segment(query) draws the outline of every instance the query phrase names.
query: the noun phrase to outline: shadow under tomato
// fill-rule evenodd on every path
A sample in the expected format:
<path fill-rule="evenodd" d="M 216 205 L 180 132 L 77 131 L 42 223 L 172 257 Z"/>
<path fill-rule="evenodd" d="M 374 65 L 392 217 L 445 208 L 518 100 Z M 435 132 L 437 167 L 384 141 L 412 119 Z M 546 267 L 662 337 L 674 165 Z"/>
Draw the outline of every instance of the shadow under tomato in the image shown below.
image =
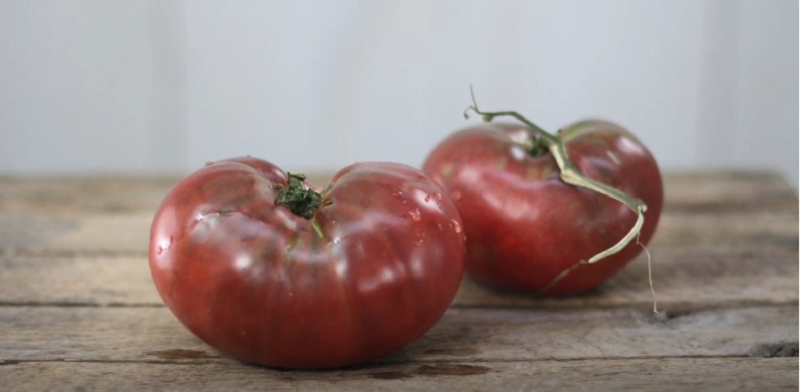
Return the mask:
<path fill-rule="evenodd" d="M 390 354 L 367 362 L 331 369 L 284 369 L 243 362 L 239 362 L 250 368 L 268 369 L 277 372 L 280 379 L 313 378 L 320 376 L 339 378 L 361 378 L 365 376 L 380 379 L 399 379 L 417 376 L 450 375 L 469 375 L 486 373 L 491 369 L 479 366 L 446 363 L 446 361 L 458 361 L 468 357 L 472 360 L 478 359 L 480 352 L 478 348 L 480 342 L 488 339 L 488 330 L 484 328 L 476 328 L 463 324 L 457 314 L 465 310 L 458 309 L 449 309 L 438 324 L 416 341 Z"/>

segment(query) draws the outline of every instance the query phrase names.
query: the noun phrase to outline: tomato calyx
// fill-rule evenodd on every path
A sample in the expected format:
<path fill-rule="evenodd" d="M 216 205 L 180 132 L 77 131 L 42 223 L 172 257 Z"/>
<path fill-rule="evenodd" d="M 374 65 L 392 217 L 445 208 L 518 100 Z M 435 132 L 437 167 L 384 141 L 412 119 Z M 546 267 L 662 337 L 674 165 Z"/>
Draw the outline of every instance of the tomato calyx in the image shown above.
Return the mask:
<path fill-rule="evenodd" d="M 524 132 L 516 133 L 512 133 L 508 134 L 509 138 L 516 144 L 525 150 L 528 154 L 530 156 L 534 158 L 538 158 L 550 153 L 543 141 L 541 136 L 528 127 L 525 127 Z M 489 122 L 493 118 L 489 117 L 483 117 L 484 122 Z M 468 114 L 465 111 L 465 118 L 469 118 Z"/>
<path fill-rule="evenodd" d="M 549 153 L 547 146 L 542 142 L 542 137 L 537 134 L 531 134 L 531 141 L 532 139 L 531 145 L 527 150 L 529 154 L 533 157 L 540 157 L 545 155 Z"/>
<path fill-rule="evenodd" d="M 526 129 L 529 136 L 529 142 L 525 143 L 524 146 L 529 155 L 535 158 L 541 157 L 549 153 L 546 143 L 545 144 L 542 137 L 540 134 L 536 133 L 530 129 Z"/>
<path fill-rule="evenodd" d="M 275 205 L 285 205 L 292 213 L 309 220 L 317 210 L 321 207 L 322 197 L 320 193 L 306 187 L 305 182 L 306 176 L 302 174 L 288 172 L 288 186 L 280 186 L 281 191 L 275 201 Z"/>

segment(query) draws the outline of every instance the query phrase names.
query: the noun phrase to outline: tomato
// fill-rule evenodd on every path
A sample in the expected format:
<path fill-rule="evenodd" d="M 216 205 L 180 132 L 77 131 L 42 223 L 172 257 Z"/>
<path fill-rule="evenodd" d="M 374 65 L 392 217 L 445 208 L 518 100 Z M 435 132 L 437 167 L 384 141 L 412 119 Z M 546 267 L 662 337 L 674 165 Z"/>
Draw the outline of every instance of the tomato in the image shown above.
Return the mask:
<path fill-rule="evenodd" d="M 567 184 L 560 177 L 560 170 L 552 153 L 543 148 L 531 148 L 541 137 L 528 126 L 509 123 L 484 123 L 458 131 L 441 142 L 429 155 L 422 169 L 445 188 L 460 212 L 467 239 L 466 272 L 480 282 L 517 292 L 553 295 L 570 295 L 584 292 L 598 286 L 622 270 L 643 249 L 633 240 L 615 254 L 591 264 L 580 266 L 556 282 L 556 278 L 582 260 L 586 260 L 611 247 L 623 238 L 636 223 L 638 215 L 626 205 L 594 190 Z M 581 121 L 564 128 L 558 135 L 568 156 L 578 173 L 639 199 L 647 206 L 638 240 L 643 245 L 650 240 L 657 226 L 663 202 L 662 177 L 654 157 L 636 137 L 618 125 L 603 121 Z"/>
<path fill-rule="evenodd" d="M 303 176 L 287 173 L 267 161 L 248 157 L 213 162 L 180 181 L 167 195 L 152 221 L 149 252 L 151 275 L 164 303 L 183 325 L 203 341 L 224 354 L 243 361 L 284 368 L 328 368 L 357 363 L 385 355 L 419 338 L 438 321 L 453 299 L 462 278 L 465 246 L 459 214 L 450 199 L 443 196 L 441 187 L 417 169 L 395 163 L 357 163 L 339 171 L 325 190 L 318 192 L 305 183 Z"/>

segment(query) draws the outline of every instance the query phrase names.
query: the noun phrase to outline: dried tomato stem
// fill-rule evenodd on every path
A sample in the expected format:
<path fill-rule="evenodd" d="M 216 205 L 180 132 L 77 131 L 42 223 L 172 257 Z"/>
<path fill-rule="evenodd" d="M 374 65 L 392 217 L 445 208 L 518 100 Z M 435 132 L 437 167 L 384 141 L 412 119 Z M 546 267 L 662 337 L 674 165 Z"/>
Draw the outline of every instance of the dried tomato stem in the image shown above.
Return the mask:
<path fill-rule="evenodd" d="M 288 186 L 283 187 L 275 202 L 276 205 L 286 205 L 293 213 L 306 219 L 310 219 L 313 215 L 321 206 L 322 197 L 320 193 L 306 187 L 305 183 L 306 175 L 288 172 Z"/>
<path fill-rule="evenodd" d="M 595 191 L 620 202 L 624 204 L 637 214 L 637 219 L 634 225 L 630 230 L 618 243 L 586 260 L 581 260 L 571 267 L 565 270 L 549 283 L 541 292 L 542 294 L 561 281 L 575 269 L 581 266 L 594 263 L 619 252 L 640 234 L 644 221 L 644 214 L 648 208 L 642 200 L 633 197 L 617 189 L 585 177 L 579 173 L 573 162 L 569 159 L 562 139 L 558 136 L 547 132 L 515 111 L 485 112 L 479 110 L 471 85 L 470 88 L 473 104 L 467 108 L 464 113 L 465 118 L 469 118 L 467 112 L 471 110 L 482 116 L 482 121 L 489 122 L 500 116 L 511 116 L 528 126 L 531 130 L 540 136 L 539 140 L 553 156 L 560 170 L 560 177 L 565 183 L 589 189 Z M 654 311 L 658 312 L 654 305 Z"/>

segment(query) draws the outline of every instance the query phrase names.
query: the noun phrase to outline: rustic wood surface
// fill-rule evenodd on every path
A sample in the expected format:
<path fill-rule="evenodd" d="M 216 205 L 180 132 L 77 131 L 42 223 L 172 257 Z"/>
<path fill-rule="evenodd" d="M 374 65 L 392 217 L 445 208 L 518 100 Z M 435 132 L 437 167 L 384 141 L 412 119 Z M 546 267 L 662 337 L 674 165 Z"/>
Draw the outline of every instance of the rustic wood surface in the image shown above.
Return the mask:
<path fill-rule="evenodd" d="M 506 293 L 465 279 L 453 304 L 440 322 L 418 341 L 386 357 L 356 367 L 327 371 L 284 371 L 243 364 L 224 357 L 192 336 L 164 307 L 150 279 L 146 256 L 149 226 L 155 209 L 177 178 L 0 178 L 0 391 L 57 390 L 457 390 L 461 391 L 530 390 L 798 390 L 798 198 L 782 178 L 770 173 L 723 172 L 719 173 L 675 173 L 666 175 L 666 202 L 661 224 L 650 247 L 660 315 L 653 315 L 645 260 L 642 256 L 616 277 L 592 293 L 564 299 L 547 299 Z M 324 184 L 324 175 L 312 180 Z"/>

